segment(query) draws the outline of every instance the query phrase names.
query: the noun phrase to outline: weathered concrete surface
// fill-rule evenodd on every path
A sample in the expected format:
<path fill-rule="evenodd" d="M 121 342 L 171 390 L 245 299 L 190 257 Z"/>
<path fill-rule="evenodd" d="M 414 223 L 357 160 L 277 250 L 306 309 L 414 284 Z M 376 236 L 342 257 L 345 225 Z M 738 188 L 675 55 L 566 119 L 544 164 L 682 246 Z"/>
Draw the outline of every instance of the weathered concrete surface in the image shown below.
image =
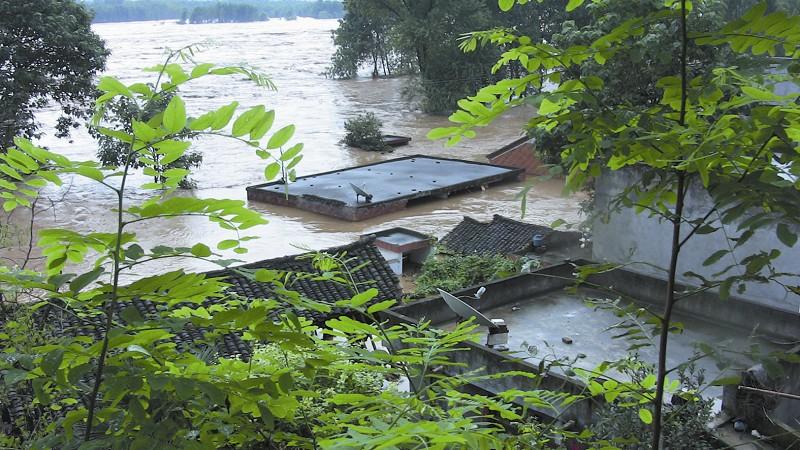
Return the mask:
<path fill-rule="evenodd" d="M 518 180 L 523 170 L 459 160 L 439 158 L 416 155 L 352 168 L 317 174 L 299 178 L 288 186 L 288 197 L 285 183 L 277 182 L 248 187 L 248 199 L 291 206 L 348 220 L 360 220 L 403 209 L 409 201 L 429 197 L 439 197 L 444 198 L 453 193 L 505 181 Z M 373 196 L 368 203 L 362 196 L 358 199 L 351 183 Z"/>
<path fill-rule="evenodd" d="M 611 213 L 608 221 L 596 220 L 593 225 L 593 260 L 623 263 L 634 263 L 628 267 L 649 275 L 663 277 L 664 273 L 652 267 L 668 268 L 672 224 L 650 217 L 647 213 L 637 214 L 632 210 L 624 209 L 617 213 Z M 734 250 L 733 255 L 729 254 L 716 263 L 709 266 L 701 265 L 715 251 L 729 248 L 725 233 L 721 230 L 706 235 L 695 235 L 682 250 L 678 272 L 683 283 L 697 282 L 681 275 L 690 271 L 714 280 L 714 274 L 749 255 L 764 250 L 779 249 L 782 255 L 775 261 L 776 271 L 781 272 L 796 273 L 800 263 L 800 244 L 791 249 L 780 242 L 773 227 L 758 232 L 745 244 Z M 614 198 L 628 186 L 640 183 L 640 170 L 630 169 L 604 174 L 596 180 L 595 208 L 599 212 L 606 211 Z M 774 283 L 748 283 L 744 296 L 759 304 L 797 312 L 800 308 L 800 296 L 788 293 L 781 285 Z M 685 209 L 687 217 L 698 218 L 704 217 L 711 207 L 711 200 L 707 192 L 696 184 L 692 184 L 688 192 Z M 725 232 L 730 236 L 739 236 L 735 225 L 725 225 Z M 785 282 L 796 285 L 796 280 L 786 278 Z M 684 236 L 689 230 L 689 225 L 681 229 Z M 787 189 L 787 195 L 798 195 L 793 190 Z M 722 226 L 718 221 L 714 226 Z"/>
<path fill-rule="evenodd" d="M 488 373 L 517 370 L 539 373 L 538 365 L 543 357 L 586 355 L 578 359 L 577 367 L 592 368 L 604 360 L 614 360 L 626 354 L 626 341 L 611 338 L 615 333 L 605 329 L 621 320 L 610 311 L 593 309 L 583 304 L 586 297 L 604 298 L 629 297 L 640 306 L 656 306 L 665 290 L 664 281 L 635 272 L 619 269 L 591 277 L 589 281 L 592 285 L 611 286 L 619 294 L 612 294 L 592 289 L 581 289 L 576 294 L 563 290 L 573 284 L 575 267 L 572 263 L 564 263 L 506 279 L 484 284 L 486 291 L 480 300 L 470 298 L 480 286 L 468 287 L 454 294 L 489 317 L 504 319 L 509 327 L 509 346 L 514 353 L 499 353 L 478 343 L 468 345 L 469 351 L 455 353 L 454 358 L 466 366 L 460 369 L 448 368 L 454 374 L 467 372 Z M 695 353 L 695 345 L 702 342 L 737 351 L 748 350 L 750 343 L 757 343 L 764 353 L 777 347 L 772 342 L 785 342 L 800 335 L 800 316 L 796 313 L 773 309 L 734 297 L 724 303 L 709 292 L 677 304 L 675 320 L 684 323 L 685 333 L 672 336 L 668 352 L 669 363 L 674 365 L 688 360 Z M 425 319 L 438 327 L 450 327 L 458 318 L 438 296 L 395 307 L 386 316 L 396 322 L 417 322 Z M 577 393 L 583 388 L 583 382 L 556 371 L 548 374 L 539 388 L 529 379 L 519 377 L 480 380 L 476 384 L 482 389 L 492 392 L 501 392 L 509 388 L 524 389 L 544 388 Z M 562 420 L 574 420 L 582 426 L 590 423 L 598 405 L 594 400 L 575 404 L 557 414 Z M 752 364 L 745 357 L 728 355 L 730 362 L 720 368 L 710 359 L 701 360 L 697 365 L 707 370 L 706 377 L 709 382 L 717 374 L 732 372 Z M 644 360 L 655 361 L 655 349 L 639 349 Z M 537 348 L 536 355 L 519 353 L 523 343 Z M 722 389 L 710 389 L 704 393 L 717 397 Z M 541 414 L 553 417 L 553 411 L 538 410 Z M 562 337 L 571 337 L 573 344 L 563 343 Z M 587 264 L 585 260 L 574 264 Z"/>
<path fill-rule="evenodd" d="M 622 339 L 613 339 L 614 335 L 622 334 L 625 330 L 608 329 L 622 320 L 610 310 L 594 309 L 586 304 L 583 300 L 608 298 L 606 293 L 582 288 L 576 293 L 561 290 L 524 299 L 518 303 L 481 311 L 488 317 L 504 319 L 509 329 L 509 343 L 510 355 L 531 360 L 536 364 L 542 358 L 558 357 L 576 361 L 575 366 L 585 369 L 593 369 L 603 362 L 622 359 L 628 354 L 627 349 L 633 342 Z M 668 367 L 673 367 L 690 360 L 697 351 L 697 343 L 705 343 L 741 352 L 749 349 L 751 343 L 758 343 L 766 350 L 773 349 L 768 342 L 748 336 L 748 330 L 737 330 L 678 314 L 675 320 L 685 325 L 685 332 L 670 336 L 667 358 Z M 731 354 L 729 365 L 722 369 L 718 368 L 715 361 L 708 357 L 697 361 L 697 367 L 704 370 L 709 381 L 729 371 L 736 372 L 754 363 L 749 359 Z M 658 336 L 654 336 L 648 341 L 637 341 L 637 343 L 649 342 L 651 346 L 637 349 L 642 360 L 656 364 Z M 721 395 L 723 389 L 712 387 L 705 391 L 706 395 L 715 397 Z M 573 343 L 567 344 L 561 340 L 566 336 Z M 447 328 L 455 323 L 451 322 L 440 326 Z M 617 377 L 621 374 L 614 373 L 608 375 Z M 481 328 L 482 335 L 487 330 Z"/>

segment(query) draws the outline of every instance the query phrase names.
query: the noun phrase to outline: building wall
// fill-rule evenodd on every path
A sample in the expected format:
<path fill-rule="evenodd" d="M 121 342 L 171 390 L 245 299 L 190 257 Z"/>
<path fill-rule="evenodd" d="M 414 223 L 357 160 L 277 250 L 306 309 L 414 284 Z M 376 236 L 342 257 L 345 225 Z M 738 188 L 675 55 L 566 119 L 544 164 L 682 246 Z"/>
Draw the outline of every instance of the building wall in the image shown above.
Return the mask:
<path fill-rule="evenodd" d="M 647 212 L 637 214 L 632 210 L 625 209 L 611 214 L 608 222 L 596 219 L 593 225 L 593 260 L 622 263 L 634 263 L 629 269 L 659 277 L 666 278 L 666 271 L 657 270 L 652 265 L 666 269 L 669 264 L 671 241 L 672 223 L 649 216 Z M 710 234 L 694 236 L 682 249 L 678 267 L 679 281 L 688 284 L 697 284 L 697 280 L 682 275 L 690 270 L 710 279 L 714 279 L 713 274 L 734 263 L 734 256 L 728 254 L 715 264 L 705 267 L 701 264 L 714 252 L 729 246 L 722 229 Z M 774 228 L 761 230 L 744 245 L 733 252 L 737 261 L 760 250 L 779 249 L 781 254 L 774 264 L 779 271 L 793 273 L 800 272 L 800 243 L 793 248 L 785 247 L 778 239 Z M 744 294 L 734 294 L 771 307 L 795 312 L 800 310 L 800 296 L 790 293 L 777 283 L 749 283 Z M 596 180 L 595 206 L 597 211 L 608 211 L 608 204 L 626 187 L 639 182 L 640 169 L 629 169 L 604 174 Z M 710 208 L 711 199 L 701 185 L 692 185 L 688 193 L 685 207 L 688 217 L 697 218 L 704 216 Z M 736 226 L 727 225 L 725 229 L 730 236 L 738 235 Z M 788 283 L 796 285 L 798 281 L 786 279 Z M 690 230 L 686 225 L 683 235 Z"/>
<path fill-rule="evenodd" d="M 491 164 L 509 167 L 524 169 L 526 174 L 531 175 L 543 175 L 547 173 L 547 169 L 542 163 L 536 154 L 535 150 L 535 146 L 532 140 L 528 140 L 514 147 L 499 153 L 496 152 L 486 156 Z"/>

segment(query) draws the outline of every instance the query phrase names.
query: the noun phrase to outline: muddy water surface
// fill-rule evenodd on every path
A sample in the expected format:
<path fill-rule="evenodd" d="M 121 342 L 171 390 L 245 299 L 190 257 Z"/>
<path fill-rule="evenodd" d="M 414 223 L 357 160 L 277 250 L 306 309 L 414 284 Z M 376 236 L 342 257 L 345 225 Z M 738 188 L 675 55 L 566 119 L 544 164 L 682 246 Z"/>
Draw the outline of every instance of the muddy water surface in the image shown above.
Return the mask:
<path fill-rule="evenodd" d="M 206 50 L 197 55 L 198 61 L 222 64 L 245 63 L 270 75 L 279 89 L 275 92 L 260 89 L 247 82 L 223 78 L 205 79 L 182 90 L 190 113 L 195 114 L 238 100 L 245 106 L 263 104 L 277 111 L 276 126 L 296 124 L 296 140 L 305 143 L 305 158 L 298 169 L 300 176 L 407 155 L 422 154 L 486 162 L 484 155 L 518 137 L 529 111 L 514 113 L 480 132 L 477 138 L 447 149 L 424 138 L 429 129 L 448 124 L 445 118 L 423 114 L 402 96 L 406 80 L 361 78 L 349 81 L 328 80 L 322 75 L 333 51 L 329 32 L 336 27 L 336 20 L 299 19 L 243 24 L 178 25 L 173 23 L 154 22 L 95 25 L 95 29 L 106 41 L 112 52 L 107 71 L 127 82 L 152 80 L 152 75 L 141 71 L 162 61 L 166 50 L 198 42 L 208 43 Z M 523 184 L 508 184 L 413 206 L 405 211 L 354 224 L 297 210 L 256 203 L 249 205 L 264 214 L 271 223 L 249 231 L 262 239 L 249 242 L 250 253 L 238 257 L 246 262 L 300 252 L 299 248 L 323 248 L 348 243 L 360 235 L 388 227 L 403 226 L 440 237 L 467 215 L 486 220 L 496 213 L 519 218 L 520 204 L 516 197 Z M 263 162 L 249 149 L 221 139 L 201 139 L 193 147 L 204 154 L 203 166 L 193 174 L 199 189 L 187 194 L 210 198 L 245 199 L 245 186 L 263 182 Z M 112 192 L 77 178 L 64 189 L 47 191 L 46 198 L 60 200 L 52 209 L 37 217 L 36 227 L 66 226 L 79 231 L 110 231 L 114 221 Z M 411 144 L 386 155 L 359 151 L 340 144 L 345 119 L 364 111 L 373 111 L 384 123 L 384 132 L 413 137 Z M 232 236 L 199 217 L 157 221 L 137 229 L 144 247 L 163 243 L 176 246 L 205 242 L 211 245 Z M 559 182 L 538 183 L 528 196 L 526 220 L 545 224 L 559 218 L 576 221 L 579 199 L 561 197 Z M 93 159 L 97 144 L 81 129 L 68 140 L 57 140 L 49 132 L 40 142 L 77 160 Z M 190 269 L 209 269 L 203 262 L 177 260 L 140 267 L 138 275 L 182 267 Z M 53 123 L 57 111 L 48 109 L 39 115 L 43 123 Z M 129 198 L 134 201 L 146 198 L 148 192 L 133 190 Z M 21 212 L 13 219 L 23 229 L 28 218 Z M 146 182 L 145 176 L 136 176 L 133 183 Z M 6 246 L 5 253 L 19 255 Z"/>

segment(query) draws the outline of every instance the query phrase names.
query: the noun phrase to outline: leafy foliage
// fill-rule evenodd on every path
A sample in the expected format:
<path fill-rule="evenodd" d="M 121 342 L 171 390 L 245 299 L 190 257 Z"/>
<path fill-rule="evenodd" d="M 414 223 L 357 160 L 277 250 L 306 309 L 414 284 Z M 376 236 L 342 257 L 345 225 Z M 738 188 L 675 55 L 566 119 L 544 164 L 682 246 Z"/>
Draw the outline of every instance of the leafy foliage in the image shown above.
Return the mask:
<path fill-rule="evenodd" d="M 416 286 L 415 295 L 420 296 L 435 295 L 438 287 L 450 292 L 456 291 L 497 278 L 506 277 L 518 272 L 520 268 L 518 264 L 501 255 L 482 256 L 478 255 L 463 256 L 459 255 L 433 255 L 424 262 L 420 274 L 415 280 Z"/>
<path fill-rule="evenodd" d="M 398 47 L 397 36 L 392 31 L 390 17 L 374 13 L 375 6 L 374 2 L 359 0 L 349 0 L 344 3 L 345 15 L 339 22 L 338 28 L 331 33 L 336 50 L 331 59 L 331 67 L 326 71 L 328 75 L 334 78 L 348 79 L 356 77 L 361 66 L 366 63 L 372 63 L 372 77 L 378 77 L 381 73 L 385 76 L 413 71 L 413 63 Z"/>
<path fill-rule="evenodd" d="M 710 437 L 707 429 L 712 417 L 713 400 L 698 395 L 705 384 L 704 373 L 689 366 L 678 371 L 679 390 L 673 394 L 673 399 L 666 408 L 665 417 L 664 441 L 670 443 L 670 447 L 703 450 L 716 449 L 715 440 Z M 605 405 L 598 415 L 600 419 L 592 428 L 599 440 L 604 440 L 623 450 L 637 450 L 651 440 L 652 432 L 647 420 L 649 412 L 643 414 L 642 409 L 634 408 L 624 404 L 624 400 L 615 400 Z M 624 370 L 634 383 L 653 386 L 655 378 L 653 366 L 632 359 Z"/>
<path fill-rule="evenodd" d="M 0 11 L 4 12 L 0 18 L 0 102 L 3 106 L 0 116 L 0 152 L 12 146 L 14 136 L 34 137 L 38 128 L 33 112 L 54 102 L 60 106 L 61 112 L 56 128 L 61 136 L 65 135 L 90 114 L 91 109 L 88 105 L 95 94 L 93 83 L 94 76 L 104 69 L 108 53 L 102 40 L 90 30 L 92 14 L 79 2 L 72 0 L 3 0 L 0 4 Z"/>
<path fill-rule="evenodd" d="M 98 142 L 98 159 L 104 166 L 117 167 L 124 166 L 126 161 L 128 144 L 103 134 L 94 127 L 90 127 L 89 131 Z M 102 124 L 106 128 L 111 127 L 121 129 L 128 133 L 133 132 L 131 125 L 133 120 L 140 111 L 134 102 L 124 97 L 111 101 L 107 107 L 107 113 Z M 181 169 L 190 170 L 201 165 L 203 157 L 200 152 L 188 150 L 176 160 L 165 164 L 161 164 L 161 155 L 156 152 L 152 152 L 146 156 L 155 161 L 153 178 L 156 183 L 165 181 L 164 172 L 171 169 Z M 143 111 L 140 120 L 146 122 L 152 120 L 154 116 L 164 110 L 169 103 L 173 96 L 168 94 L 156 100 Z M 195 182 L 188 178 L 184 178 L 179 183 L 179 188 L 195 188 Z M 130 168 L 141 168 L 146 164 L 138 159 L 130 162 Z M 191 138 L 195 133 L 188 131 L 180 137 L 186 139 Z"/>
<path fill-rule="evenodd" d="M 370 151 L 385 151 L 389 146 L 383 141 L 382 122 L 376 117 L 374 113 L 368 112 L 347 120 L 344 125 L 346 132 L 344 143 L 349 146 L 359 148 Z"/>
<path fill-rule="evenodd" d="M 734 284 L 741 294 L 747 281 L 780 283 L 790 292 L 798 292 L 784 280 L 797 278 L 798 273 L 781 273 L 771 264 L 781 253 L 780 249 L 761 249 L 714 274 L 712 280 L 694 273 L 701 286 L 687 293 L 676 293 L 676 280 L 681 251 L 694 235 L 716 233 L 726 226 L 736 228 L 736 232 L 724 236 L 729 245 L 711 254 L 704 264 L 709 265 L 741 248 L 760 231 L 774 229 L 783 245 L 793 245 L 800 220 L 800 159 L 797 152 L 800 115 L 796 107 L 797 94 L 782 96 L 773 93 L 774 82 L 797 78 L 794 72 L 783 75 L 763 70 L 753 76 L 734 66 L 703 67 L 695 64 L 699 53 L 785 56 L 796 62 L 800 56 L 800 42 L 796 33 L 798 19 L 783 11 L 770 11 L 766 1 L 755 5 L 739 18 L 718 29 L 708 29 L 705 22 L 723 2 L 668 1 L 636 3 L 652 8 L 618 23 L 612 14 L 613 28 L 583 42 L 562 44 L 534 40 L 513 30 L 490 30 L 470 35 L 463 46 L 469 50 L 488 43 L 507 47 L 494 70 L 518 61 L 527 72 L 481 88 L 476 94 L 459 102 L 460 109 L 450 117 L 453 127 L 434 130 L 428 136 L 454 143 L 515 107 L 532 103 L 538 107 L 538 115 L 529 121 L 529 126 L 547 132 L 567 129 L 568 144 L 561 155 L 567 169 L 566 188 L 575 191 L 604 172 L 633 167 L 644 168 L 641 182 L 624 190 L 611 205 L 661 218 L 672 225 L 672 239 L 663 312 L 658 315 L 660 338 L 655 394 L 652 399 L 652 450 L 659 448 L 662 435 L 662 406 L 667 374 L 666 351 L 674 304 L 708 289 L 719 289 L 720 297 L 727 299 Z M 631 100 L 608 105 L 632 64 L 643 56 L 642 43 L 663 35 L 662 30 L 675 30 L 671 46 L 677 54 L 652 76 L 659 76 L 654 93 L 630 91 Z M 687 192 L 692 185 L 704 187 L 713 199 L 708 211 L 694 214 L 684 209 Z M 590 2 L 570 0 L 566 10 L 629 7 L 630 2 Z M 526 0 L 500 0 L 502 10 L 530 3 Z M 610 67 L 608 71 L 581 72 L 587 63 Z M 549 82 L 555 86 L 544 94 L 532 95 Z"/>
<path fill-rule="evenodd" d="M 332 61 L 332 73 L 339 77 L 353 77 L 360 62 L 373 58 L 373 66 L 376 70 L 382 58 L 388 67 L 397 66 L 418 72 L 420 76 L 409 85 L 407 94 L 420 100 L 420 107 L 426 112 L 447 113 L 454 109 L 458 100 L 488 82 L 496 81 L 500 74 L 493 74 L 490 70 L 500 52 L 488 46 L 483 46 L 468 54 L 460 52 L 457 40 L 463 33 L 498 25 L 506 27 L 523 26 L 549 40 L 564 14 L 560 6 L 551 2 L 539 3 L 530 11 L 516 11 L 511 14 L 500 14 L 493 0 L 435 0 L 427 2 L 407 2 L 399 0 L 380 1 L 350 0 L 344 3 L 346 14 L 334 36 L 337 51 Z M 511 75 L 521 69 L 512 63 L 503 73 Z M 538 27 L 531 27 L 530 23 L 536 23 Z"/>

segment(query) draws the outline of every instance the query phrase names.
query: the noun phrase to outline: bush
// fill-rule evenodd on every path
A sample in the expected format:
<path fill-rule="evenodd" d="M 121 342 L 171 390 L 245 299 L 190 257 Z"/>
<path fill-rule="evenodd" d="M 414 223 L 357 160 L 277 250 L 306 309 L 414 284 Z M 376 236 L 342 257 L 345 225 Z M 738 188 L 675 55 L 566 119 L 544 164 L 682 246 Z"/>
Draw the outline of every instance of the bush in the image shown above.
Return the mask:
<path fill-rule="evenodd" d="M 450 255 L 437 257 L 435 255 L 426 260 L 416 281 L 415 295 L 420 297 L 437 293 L 437 288 L 452 292 L 470 286 L 488 281 L 492 279 L 506 277 L 519 271 L 519 264 L 503 256 L 497 255 L 490 256 L 472 255 L 468 256 Z"/>
<path fill-rule="evenodd" d="M 678 371 L 678 377 L 681 387 L 681 401 L 676 404 L 665 405 L 663 439 L 673 449 L 683 449 L 710 450 L 716 448 L 708 432 L 707 423 L 711 420 L 713 400 L 700 397 L 698 393 L 705 382 L 703 370 L 696 370 L 692 364 Z M 652 426 L 644 423 L 639 417 L 639 408 L 623 404 L 618 401 L 607 405 L 599 413 L 600 420 L 592 427 L 599 439 L 607 439 L 621 450 L 636 450 L 649 443 L 652 438 Z M 641 383 L 648 374 L 654 373 L 654 368 L 648 364 L 641 364 L 639 371 L 627 373 L 633 381 Z"/>
<path fill-rule="evenodd" d="M 383 151 L 387 149 L 388 145 L 384 143 L 382 135 L 382 122 L 376 117 L 374 113 L 369 112 L 347 120 L 344 125 L 347 134 L 345 136 L 344 141 L 348 146 L 360 148 L 369 151 Z"/>

